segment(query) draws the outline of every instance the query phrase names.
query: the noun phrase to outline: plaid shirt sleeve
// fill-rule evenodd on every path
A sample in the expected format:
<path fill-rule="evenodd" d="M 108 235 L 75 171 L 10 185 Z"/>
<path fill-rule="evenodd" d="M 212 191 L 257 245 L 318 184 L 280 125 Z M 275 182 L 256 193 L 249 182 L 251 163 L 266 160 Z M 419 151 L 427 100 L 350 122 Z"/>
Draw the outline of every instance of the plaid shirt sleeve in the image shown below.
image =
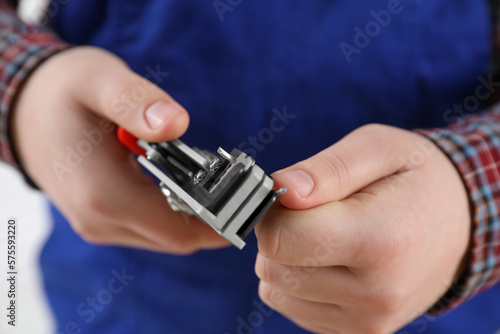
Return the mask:
<path fill-rule="evenodd" d="M 486 113 L 460 121 L 445 129 L 419 130 L 420 133 L 428 137 L 446 153 L 461 174 L 469 194 L 473 225 L 469 265 L 461 278 L 431 310 L 433 314 L 452 308 L 479 292 L 490 287 L 500 281 L 500 103 Z M 0 1 L 0 159 L 17 166 L 10 143 L 8 129 L 9 115 L 15 95 L 22 83 L 39 64 L 58 51 L 68 48 L 69 46 L 44 29 L 28 26 L 21 21 L 7 1 Z M 500 32 L 500 28 L 497 20 L 500 7 L 498 0 L 491 0 L 495 31 L 494 35 L 495 47 L 493 69 L 500 68 Z"/>
<path fill-rule="evenodd" d="M 438 314 L 453 308 L 480 292 L 494 285 L 500 281 L 500 102 L 482 114 L 460 120 L 445 129 L 417 130 L 421 134 L 425 135 L 444 151 L 454 164 L 461 175 L 468 192 L 472 218 L 472 232 L 467 266 L 462 275 L 439 301 L 429 310 L 429 314 Z M 494 81 L 498 82 L 500 77 L 500 0 L 489 0 L 491 9 L 493 49 L 491 68 Z M 500 101 L 500 95 L 494 93 L 493 100 Z"/>
<path fill-rule="evenodd" d="M 441 148 L 454 164 L 461 175 L 468 192 L 472 218 L 472 234 L 471 238 L 468 265 L 462 276 L 428 313 L 435 314 L 451 309 L 479 292 L 492 286 L 500 281 L 500 102 L 484 113 L 461 120 L 444 129 L 418 130 L 418 132 L 428 137 Z"/>
<path fill-rule="evenodd" d="M 18 163 L 11 145 L 9 130 L 9 118 L 15 96 L 24 81 L 34 69 L 46 59 L 57 52 L 69 47 L 70 46 L 61 41 L 47 30 L 40 27 L 29 26 L 19 19 L 12 5 L 12 1 L 4 1 L 0 0 L 0 160 L 8 163 L 21 169 Z"/>

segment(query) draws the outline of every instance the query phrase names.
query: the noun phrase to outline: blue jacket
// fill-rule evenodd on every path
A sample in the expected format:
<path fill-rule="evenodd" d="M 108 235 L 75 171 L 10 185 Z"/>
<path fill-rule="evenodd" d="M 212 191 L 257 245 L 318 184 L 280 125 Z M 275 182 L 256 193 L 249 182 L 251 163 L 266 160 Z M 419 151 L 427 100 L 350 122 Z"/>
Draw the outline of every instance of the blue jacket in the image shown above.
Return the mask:
<path fill-rule="evenodd" d="M 191 125 L 183 139 L 186 143 L 209 149 L 238 147 L 255 157 L 259 165 L 270 172 L 299 161 L 334 143 L 350 131 L 366 123 L 377 122 L 406 128 L 444 126 L 451 120 L 446 110 L 469 94 L 477 85 L 477 76 L 487 74 L 491 51 L 489 9 L 486 1 L 459 0 L 452 3 L 442 0 L 374 0 L 370 1 L 288 0 L 53 0 L 51 13 L 54 28 L 65 40 L 77 44 L 91 44 L 110 50 L 125 60 L 133 70 L 161 86 L 190 111 Z M 45 287 L 61 333 L 142 333 L 305 333 L 300 328 L 262 304 L 257 295 L 258 280 L 253 269 L 257 249 L 254 235 L 249 236 L 247 246 L 242 252 L 234 248 L 199 252 L 191 256 L 181 257 L 123 248 L 94 246 L 84 243 L 53 206 L 54 228 L 41 256 Z M 399 333 L 492 333 L 500 328 L 498 305 L 500 290 L 496 287 L 444 317 L 419 319 Z"/>

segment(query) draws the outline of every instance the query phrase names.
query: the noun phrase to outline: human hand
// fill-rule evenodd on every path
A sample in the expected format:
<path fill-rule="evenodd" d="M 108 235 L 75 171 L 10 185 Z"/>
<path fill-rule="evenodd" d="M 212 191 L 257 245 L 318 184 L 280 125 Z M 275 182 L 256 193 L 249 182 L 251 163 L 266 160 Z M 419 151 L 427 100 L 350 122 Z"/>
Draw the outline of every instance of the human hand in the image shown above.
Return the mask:
<path fill-rule="evenodd" d="M 260 280 L 259 293 L 262 300 L 303 328 L 320 333 L 391 333 L 426 311 L 444 294 L 453 280 L 461 273 L 468 247 L 471 222 L 467 194 L 461 179 L 451 162 L 431 141 L 413 132 L 382 125 L 368 125 L 354 131 L 339 142 L 309 159 L 277 172 L 274 176 L 277 187 L 288 186 L 288 192 L 279 198 L 283 206 L 273 208 L 256 227 L 259 249 L 255 269 Z"/>
<path fill-rule="evenodd" d="M 66 217 L 75 231 L 84 239 L 92 243 L 134 247 L 157 251 L 185 254 L 203 248 L 215 248 L 230 244 L 208 226 L 194 218 L 171 210 L 159 188 L 152 179 L 143 172 L 131 154 L 116 138 L 115 122 L 137 137 L 148 141 L 157 142 L 175 139 L 184 133 L 189 123 L 189 117 L 186 111 L 166 93 L 152 83 L 134 73 L 117 57 L 101 49 L 89 47 L 76 47 L 55 55 L 40 65 L 29 78 L 17 98 L 13 115 L 12 124 L 15 145 L 22 164 L 29 175 L 50 198 Z"/>

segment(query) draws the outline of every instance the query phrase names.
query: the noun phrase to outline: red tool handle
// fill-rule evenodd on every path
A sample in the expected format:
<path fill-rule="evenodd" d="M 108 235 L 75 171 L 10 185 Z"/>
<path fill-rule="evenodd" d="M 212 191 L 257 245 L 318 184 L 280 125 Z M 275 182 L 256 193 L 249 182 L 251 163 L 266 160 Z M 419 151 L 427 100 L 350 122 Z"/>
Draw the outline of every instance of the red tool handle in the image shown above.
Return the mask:
<path fill-rule="evenodd" d="M 146 153 L 144 149 L 137 144 L 138 139 L 123 128 L 122 127 L 118 127 L 117 136 L 121 143 L 122 143 L 129 149 L 133 152 L 138 155 L 146 156 Z"/>

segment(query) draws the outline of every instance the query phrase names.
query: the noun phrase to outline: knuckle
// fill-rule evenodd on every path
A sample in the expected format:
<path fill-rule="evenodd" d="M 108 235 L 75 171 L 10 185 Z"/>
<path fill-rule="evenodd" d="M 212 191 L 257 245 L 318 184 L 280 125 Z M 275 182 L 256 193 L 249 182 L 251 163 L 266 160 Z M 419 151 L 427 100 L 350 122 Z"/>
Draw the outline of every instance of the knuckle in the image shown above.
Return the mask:
<path fill-rule="evenodd" d="M 359 333 L 370 334 L 386 334 L 391 333 L 390 329 L 384 322 L 380 321 L 370 321 L 372 322 L 361 324 L 360 324 L 358 329 Z"/>
<path fill-rule="evenodd" d="M 261 300 L 272 308 L 279 312 L 283 312 L 285 310 L 286 306 L 289 301 L 287 294 L 281 289 L 262 281 L 259 283 L 258 293 Z"/>
<path fill-rule="evenodd" d="M 163 252 L 184 256 L 190 255 L 200 250 L 204 244 L 203 239 L 203 235 L 188 232 L 186 233 L 178 233 L 171 231 L 162 231 L 156 240 L 157 243 L 161 245 Z"/>
<path fill-rule="evenodd" d="M 114 213 L 106 203 L 108 202 L 100 199 L 92 190 L 83 189 L 79 191 L 74 203 L 76 208 L 74 216 L 71 220 L 73 230 L 84 240 L 93 244 L 107 244 L 108 239 L 97 226 L 107 224 L 113 221 Z"/>
<path fill-rule="evenodd" d="M 262 280 L 269 283 L 273 283 L 275 275 L 273 274 L 272 263 L 271 261 L 262 256 L 261 256 L 259 260 L 260 261 L 257 261 L 255 270 L 258 277 Z"/>
<path fill-rule="evenodd" d="M 172 253 L 183 256 L 186 256 L 191 255 L 198 251 L 200 249 L 193 243 L 185 243 L 179 242 L 181 243 L 172 243 L 168 246 L 167 251 L 167 252 Z"/>
<path fill-rule="evenodd" d="M 323 334 L 345 334 L 348 332 L 341 332 L 339 329 L 331 328 L 331 326 L 335 326 L 335 324 L 330 325 L 330 324 L 325 325 L 323 324 L 319 325 L 313 322 L 309 322 L 297 321 L 295 322 L 301 327 L 309 331 L 309 332 Z"/>
<path fill-rule="evenodd" d="M 264 257 L 269 258 L 273 258 L 276 253 L 277 244 L 276 239 L 273 235 L 265 235 L 267 236 L 263 236 L 259 237 L 258 242 L 259 251 L 263 254 Z"/>
<path fill-rule="evenodd" d="M 266 284 L 262 284 L 262 281 L 259 285 L 258 292 L 260 298 L 263 302 L 272 307 L 276 307 L 277 306 L 276 299 L 278 298 L 277 294 L 278 290 L 273 289 L 270 285 Z"/>
<path fill-rule="evenodd" d="M 362 297 L 364 304 L 373 309 L 383 312 L 388 313 L 392 313 L 399 310 L 405 303 L 407 299 L 407 295 L 403 287 L 399 286 L 395 284 L 390 285 L 392 286 L 387 287 L 384 285 L 380 285 L 374 288 L 373 288 Z"/>
<path fill-rule="evenodd" d="M 83 215 L 90 215 L 102 218 L 114 218 L 115 214 L 108 204 L 110 200 L 101 199 L 94 191 L 88 190 L 81 190 L 78 194 L 76 199 L 76 203 L 80 209 Z"/>
<path fill-rule="evenodd" d="M 268 288 L 267 285 L 260 284 L 259 283 L 258 294 L 261 300 L 267 304 L 269 304 L 271 301 L 271 289 Z"/>
<path fill-rule="evenodd" d="M 370 124 L 366 124 L 359 127 L 355 130 L 352 132 L 354 133 L 365 136 L 369 136 L 371 140 L 372 139 L 376 139 L 379 138 L 388 131 L 389 131 L 391 127 L 383 124 L 375 123 L 368 123 Z"/>
<path fill-rule="evenodd" d="M 292 253 L 293 249 L 290 247 L 290 243 L 287 236 L 289 232 L 284 221 L 278 220 L 264 227 L 265 233 L 262 228 L 258 236 L 258 242 L 259 250 L 266 259 L 273 261 L 287 261 L 293 257 Z"/>
<path fill-rule="evenodd" d="M 133 79 L 124 81 L 118 84 L 114 91 L 114 97 L 111 109 L 112 114 L 115 114 L 121 118 L 131 118 L 135 116 L 135 111 L 143 107 L 150 94 L 147 89 L 144 88 L 144 79 L 136 78 L 134 77 Z"/>
<path fill-rule="evenodd" d="M 92 244 L 101 244 L 105 243 L 103 235 L 93 226 L 86 221 L 77 220 L 73 222 L 72 227 L 76 234 L 77 234 L 85 241 Z"/>
<path fill-rule="evenodd" d="M 381 124 L 375 123 L 371 123 L 362 126 L 353 131 L 352 135 L 360 137 L 362 140 L 373 147 L 381 148 L 386 147 L 390 148 L 393 147 L 394 141 L 393 129 L 389 126 Z"/>
<path fill-rule="evenodd" d="M 267 276 L 267 270 L 266 259 L 262 256 L 256 261 L 255 268 L 255 272 L 257 276 L 260 280 L 267 281 L 268 281 Z"/>
<path fill-rule="evenodd" d="M 350 185 L 351 175 L 348 165 L 344 158 L 331 151 L 326 154 L 315 155 L 307 161 L 307 170 L 319 170 L 324 178 L 324 180 L 328 180 L 328 183 L 320 182 L 316 183 L 328 193 L 332 191 L 343 194 L 345 189 L 349 189 Z"/>

